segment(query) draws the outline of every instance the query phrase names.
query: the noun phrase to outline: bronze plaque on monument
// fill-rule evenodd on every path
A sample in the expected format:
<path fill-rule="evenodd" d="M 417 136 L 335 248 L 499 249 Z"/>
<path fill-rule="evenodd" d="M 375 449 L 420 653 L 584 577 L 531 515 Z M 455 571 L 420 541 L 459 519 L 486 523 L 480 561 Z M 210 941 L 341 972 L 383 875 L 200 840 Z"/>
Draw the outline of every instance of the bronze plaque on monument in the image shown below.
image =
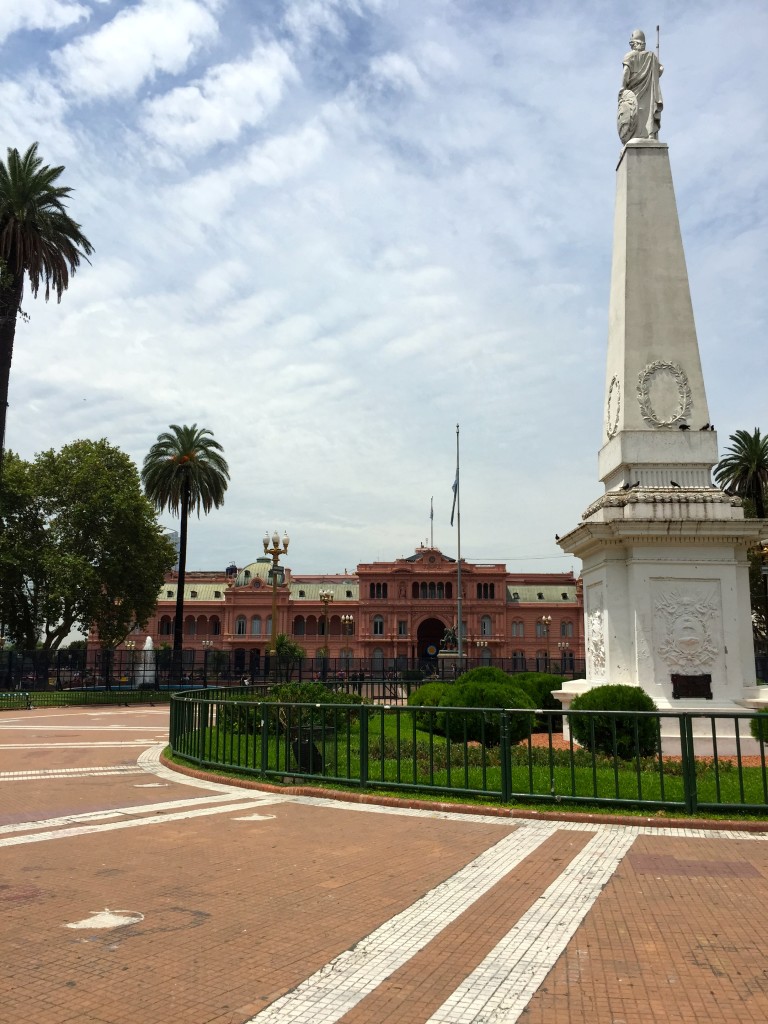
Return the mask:
<path fill-rule="evenodd" d="M 691 675 L 671 674 L 673 689 L 672 698 L 676 699 L 695 698 L 712 700 L 711 679 L 711 674 Z"/>

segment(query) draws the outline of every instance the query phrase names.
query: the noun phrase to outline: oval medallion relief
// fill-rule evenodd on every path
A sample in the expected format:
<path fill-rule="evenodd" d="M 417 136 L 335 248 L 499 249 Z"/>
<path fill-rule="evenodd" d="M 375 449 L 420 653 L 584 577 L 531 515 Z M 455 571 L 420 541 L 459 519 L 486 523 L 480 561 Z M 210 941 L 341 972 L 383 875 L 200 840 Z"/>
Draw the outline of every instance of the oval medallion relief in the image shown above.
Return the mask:
<path fill-rule="evenodd" d="M 683 369 L 678 364 L 662 361 L 656 361 L 647 365 L 639 375 L 637 393 L 642 415 L 645 420 L 654 426 L 663 427 L 670 426 L 690 416 L 692 402 L 692 395 L 688 379 Z"/>
<path fill-rule="evenodd" d="M 614 375 L 609 386 L 606 408 L 606 433 L 609 440 L 615 436 L 618 430 L 619 418 L 621 407 L 621 400 L 620 381 L 618 376 Z"/>

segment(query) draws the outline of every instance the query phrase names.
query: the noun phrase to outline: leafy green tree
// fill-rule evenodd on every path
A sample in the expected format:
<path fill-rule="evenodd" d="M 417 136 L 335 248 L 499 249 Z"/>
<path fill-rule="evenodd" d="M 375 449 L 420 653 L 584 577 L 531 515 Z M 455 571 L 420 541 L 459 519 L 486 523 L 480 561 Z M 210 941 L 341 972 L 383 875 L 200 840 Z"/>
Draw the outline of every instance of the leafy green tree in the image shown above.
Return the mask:
<path fill-rule="evenodd" d="M 749 517 L 766 518 L 766 492 L 768 488 L 768 436 L 763 436 L 757 427 L 751 435 L 747 430 L 740 430 L 730 436 L 731 448 L 726 448 L 724 456 L 715 468 L 714 474 L 715 480 L 719 485 L 744 499 L 745 515 Z M 764 648 L 768 633 L 768 576 L 762 575 L 762 565 L 765 554 L 761 552 L 750 555 L 750 587 L 755 637 L 759 645 Z"/>
<path fill-rule="evenodd" d="M 0 507 L 3 528 L 0 532 L 0 615 L 17 646 L 32 650 L 41 636 L 43 650 L 58 649 L 73 628 L 97 627 L 102 646 L 115 647 L 136 624 L 144 625 L 153 612 L 165 573 L 176 559 L 173 547 L 159 528 L 152 505 L 143 494 L 136 466 L 127 455 L 106 441 L 79 440 L 57 451 L 42 452 L 30 464 L 8 451 Z"/>
<path fill-rule="evenodd" d="M 22 156 L 16 148 L 8 148 L 6 162 L 0 161 L 0 260 L 4 264 L 0 279 L 0 466 L 4 444 L 8 390 L 16 326 L 21 309 L 25 278 L 28 277 L 33 296 L 37 296 L 40 286 L 44 285 L 46 302 L 53 290 L 60 300 L 81 260 L 91 255 L 93 248 L 76 223 L 66 212 L 66 201 L 73 189 L 56 184 L 64 168 L 45 165 L 37 152 L 37 143 L 33 143 Z"/>
<path fill-rule="evenodd" d="M 46 585 L 50 564 L 53 559 L 46 530 L 46 517 L 33 466 L 9 451 L 4 458 L 2 486 L 0 490 L 0 621 L 16 647 L 23 650 L 34 650 L 43 631 L 47 618 L 56 614 L 54 603 L 48 604 L 48 589 Z"/>
<path fill-rule="evenodd" d="M 168 431 L 161 433 L 145 458 L 141 475 L 147 496 L 158 510 L 167 510 L 180 517 L 179 562 L 173 648 L 174 652 L 181 652 L 183 644 L 183 620 L 188 524 L 189 513 L 196 509 L 198 518 L 202 509 L 206 514 L 222 505 L 229 480 L 228 465 L 222 454 L 224 448 L 214 439 L 210 429 L 172 424 Z"/>

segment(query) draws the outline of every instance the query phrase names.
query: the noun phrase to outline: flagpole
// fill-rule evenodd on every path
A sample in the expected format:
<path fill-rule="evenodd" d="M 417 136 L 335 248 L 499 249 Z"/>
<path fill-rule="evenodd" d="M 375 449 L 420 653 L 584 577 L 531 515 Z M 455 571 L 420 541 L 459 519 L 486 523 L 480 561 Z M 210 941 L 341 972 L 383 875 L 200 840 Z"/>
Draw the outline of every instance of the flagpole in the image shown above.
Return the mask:
<path fill-rule="evenodd" d="M 433 497 L 431 497 L 430 516 L 430 549 L 434 548 L 433 526 L 434 524 Z"/>
<path fill-rule="evenodd" d="M 457 607 L 458 613 L 457 636 L 459 663 L 459 668 L 462 669 L 463 637 L 462 603 L 461 566 L 461 541 L 460 518 L 460 487 L 459 464 L 459 423 L 456 427 L 456 500 L 457 522 L 457 551 L 458 557 L 457 580 Z"/>

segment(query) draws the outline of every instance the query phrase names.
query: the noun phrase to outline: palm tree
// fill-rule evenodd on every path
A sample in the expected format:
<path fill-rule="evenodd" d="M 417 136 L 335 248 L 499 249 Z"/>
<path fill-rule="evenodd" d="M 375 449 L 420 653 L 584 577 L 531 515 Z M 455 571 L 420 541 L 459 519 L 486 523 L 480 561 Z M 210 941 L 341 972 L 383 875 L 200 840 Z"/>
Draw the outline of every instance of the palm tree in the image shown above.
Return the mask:
<path fill-rule="evenodd" d="M 750 501 L 758 518 L 764 519 L 766 510 L 766 490 L 768 483 L 768 436 L 762 437 L 759 429 L 755 428 L 752 434 L 745 430 L 739 430 L 729 438 L 732 444 L 715 468 L 714 477 L 719 485 Z M 768 627 L 768 576 L 761 573 L 759 579 L 762 591 L 763 616 L 762 631 Z M 753 610 L 756 614 L 759 590 L 752 589 Z M 763 555 L 752 555 L 751 559 L 757 572 Z M 756 635 L 760 633 L 759 618 L 755 618 Z"/>
<path fill-rule="evenodd" d="M 738 496 L 749 499 L 754 506 L 755 515 L 759 518 L 765 518 L 765 499 L 768 482 L 768 436 L 762 437 L 759 429 L 755 428 L 752 434 L 745 430 L 739 430 L 729 438 L 732 444 L 715 468 L 714 475 L 716 482 L 725 489 L 730 489 Z"/>
<path fill-rule="evenodd" d="M 65 202 L 73 189 L 55 184 L 65 168 L 45 166 L 37 153 L 37 143 L 33 143 L 22 157 L 16 148 L 8 148 L 6 164 L 0 159 L 0 465 L 4 444 L 8 389 L 17 319 L 20 313 L 26 275 L 33 295 L 37 296 L 40 286 L 44 284 L 46 302 L 53 290 L 60 300 L 81 260 L 93 253 L 92 245 L 80 230 L 80 225 L 67 215 Z"/>
<path fill-rule="evenodd" d="M 144 460 L 141 476 L 147 496 L 160 511 L 165 509 L 180 517 L 180 537 L 178 578 L 173 647 L 174 652 L 181 652 L 183 643 L 183 609 L 186 563 L 188 516 L 195 508 L 199 517 L 201 509 L 207 514 L 213 507 L 219 508 L 223 503 L 229 479 L 228 465 L 222 454 L 223 448 L 214 438 L 210 429 L 191 426 L 170 425 L 169 430 L 160 434 Z"/>

